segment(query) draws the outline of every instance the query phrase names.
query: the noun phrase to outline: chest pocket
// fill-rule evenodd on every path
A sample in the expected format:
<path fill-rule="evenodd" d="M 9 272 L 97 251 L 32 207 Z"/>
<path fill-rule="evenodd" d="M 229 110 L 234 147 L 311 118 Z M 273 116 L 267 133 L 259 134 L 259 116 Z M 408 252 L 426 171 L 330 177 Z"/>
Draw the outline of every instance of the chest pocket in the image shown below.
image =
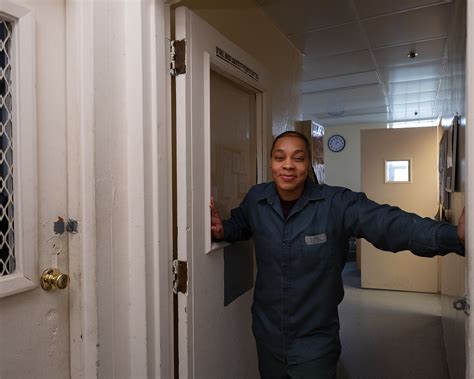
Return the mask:
<path fill-rule="evenodd" d="M 308 265 L 308 268 L 313 269 L 323 269 L 327 267 L 333 260 L 333 253 L 331 250 L 326 233 L 320 233 L 318 234 L 313 234 L 305 235 L 303 241 L 303 258 L 304 264 Z"/>

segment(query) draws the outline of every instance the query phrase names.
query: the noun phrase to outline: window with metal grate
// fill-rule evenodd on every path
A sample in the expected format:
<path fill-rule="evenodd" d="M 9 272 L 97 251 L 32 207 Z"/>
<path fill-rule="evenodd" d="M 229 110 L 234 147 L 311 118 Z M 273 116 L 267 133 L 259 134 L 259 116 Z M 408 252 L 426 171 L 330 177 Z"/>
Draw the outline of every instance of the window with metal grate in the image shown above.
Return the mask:
<path fill-rule="evenodd" d="M 13 155 L 12 132 L 13 128 L 12 123 L 12 90 L 11 55 L 12 25 L 10 22 L 0 19 L 0 277 L 13 273 L 16 267 L 14 243 L 14 213 L 13 190 Z"/>

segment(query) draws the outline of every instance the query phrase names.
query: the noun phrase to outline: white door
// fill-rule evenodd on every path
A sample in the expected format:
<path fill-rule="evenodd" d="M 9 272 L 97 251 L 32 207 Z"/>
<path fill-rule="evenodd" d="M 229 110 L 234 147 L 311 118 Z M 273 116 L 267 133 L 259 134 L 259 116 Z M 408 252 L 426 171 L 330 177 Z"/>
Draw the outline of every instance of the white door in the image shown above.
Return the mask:
<path fill-rule="evenodd" d="M 79 297 L 70 295 L 70 286 L 78 287 L 79 280 L 77 272 L 71 272 L 69 266 L 76 257 L 71 246 L 83 239 L 81 219 L 77 230 L 69 228 L 75 235 L 65 231 L 72 202 L 68 200 L 68 180 L 72 179 L 67 147 L 71 137 L 67 135 L 68 116 L 67 111 L 66 16 L 66 2 L 59 0 L 39 1 L 29 0 L 17 0 L 0 2 L 0 65 L 1 146 L 0 161 L 1 170 L 0 189 L 1 196 L 0 215 L 0 378 L 73 378 L 81 369 L 76 364 L 83 359 L 83 352 L 79 348 L 72 363 L 70 351 L 81 345 L 82 340 L 88 340 L 89 336 L 80 334 L 81 327 L 70 329 L 70 308 L 76 310 L 75 317 L 82 320 L 82 304 Z M 72 276 L 68 288 L 47 292 L 39 286 L 42 271 L 53 266 Z"/>
<path fill-rule="evenodd" d="M 176 187 L 177 209 L 177 259 L 187 262 L 188 276 L 186 293 L 178 293 L 178 349 L 180 378 L 258 378 L 256 350 L 251 330 L 251 306 L 253 291 L 248 289 L 253 277 L 252 245 L 216 243 L 211 242 L 209 202 L 212 193 L 222 214 L 226 216 L 230 208 L 237 206 L 251 185 L 264 179 L 266 131 L 270 130 L 268 99 L 268 76 L 259 63 L 186 8 L 182 7 L 175 10 L 175 40 L 186 40 L 185 73 L 176 76 L 176 142 L 177 182 Z M 245 263 L 229 263 L 240 255 Z M 244 275 L 247 281 L 242 283 Z"/>

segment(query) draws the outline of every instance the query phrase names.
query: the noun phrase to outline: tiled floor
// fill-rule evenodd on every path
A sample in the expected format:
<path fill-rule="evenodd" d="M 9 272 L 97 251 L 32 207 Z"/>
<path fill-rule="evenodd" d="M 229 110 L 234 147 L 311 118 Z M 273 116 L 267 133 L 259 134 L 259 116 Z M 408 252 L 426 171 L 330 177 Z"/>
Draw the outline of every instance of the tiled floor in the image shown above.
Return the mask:
<path fill-rule="evenodd" d="M 361 289 L 359 272 L 351 261 L 346 267 L 344 277 L 346 295 L 340 307 L 342 353 L 339 370 L 339 378 L 386 379 L 422 378 L 437 379 L 445 379 L 449 377 L 443 340 L 440 301 L 438 295 L 393 291 Z"/>

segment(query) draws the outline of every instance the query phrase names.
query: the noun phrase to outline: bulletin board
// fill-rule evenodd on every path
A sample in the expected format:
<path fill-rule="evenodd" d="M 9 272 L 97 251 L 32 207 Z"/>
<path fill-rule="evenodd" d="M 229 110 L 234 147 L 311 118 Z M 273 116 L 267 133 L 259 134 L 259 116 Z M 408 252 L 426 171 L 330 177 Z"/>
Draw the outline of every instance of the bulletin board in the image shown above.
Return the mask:
<path fill-rule="evenodd" d="M 439 212 L 436 219 L 449 222 L 453 222 L 452 217 L 452 203 L 450 194 L 454 192 L 456 187 L 457 146 L 458 142 L 459 119 L 456 115 L 448 128 L 442 128 L 442 136 L 439 143 L 439 162 L 438 166 L 439 170 Z"/>

